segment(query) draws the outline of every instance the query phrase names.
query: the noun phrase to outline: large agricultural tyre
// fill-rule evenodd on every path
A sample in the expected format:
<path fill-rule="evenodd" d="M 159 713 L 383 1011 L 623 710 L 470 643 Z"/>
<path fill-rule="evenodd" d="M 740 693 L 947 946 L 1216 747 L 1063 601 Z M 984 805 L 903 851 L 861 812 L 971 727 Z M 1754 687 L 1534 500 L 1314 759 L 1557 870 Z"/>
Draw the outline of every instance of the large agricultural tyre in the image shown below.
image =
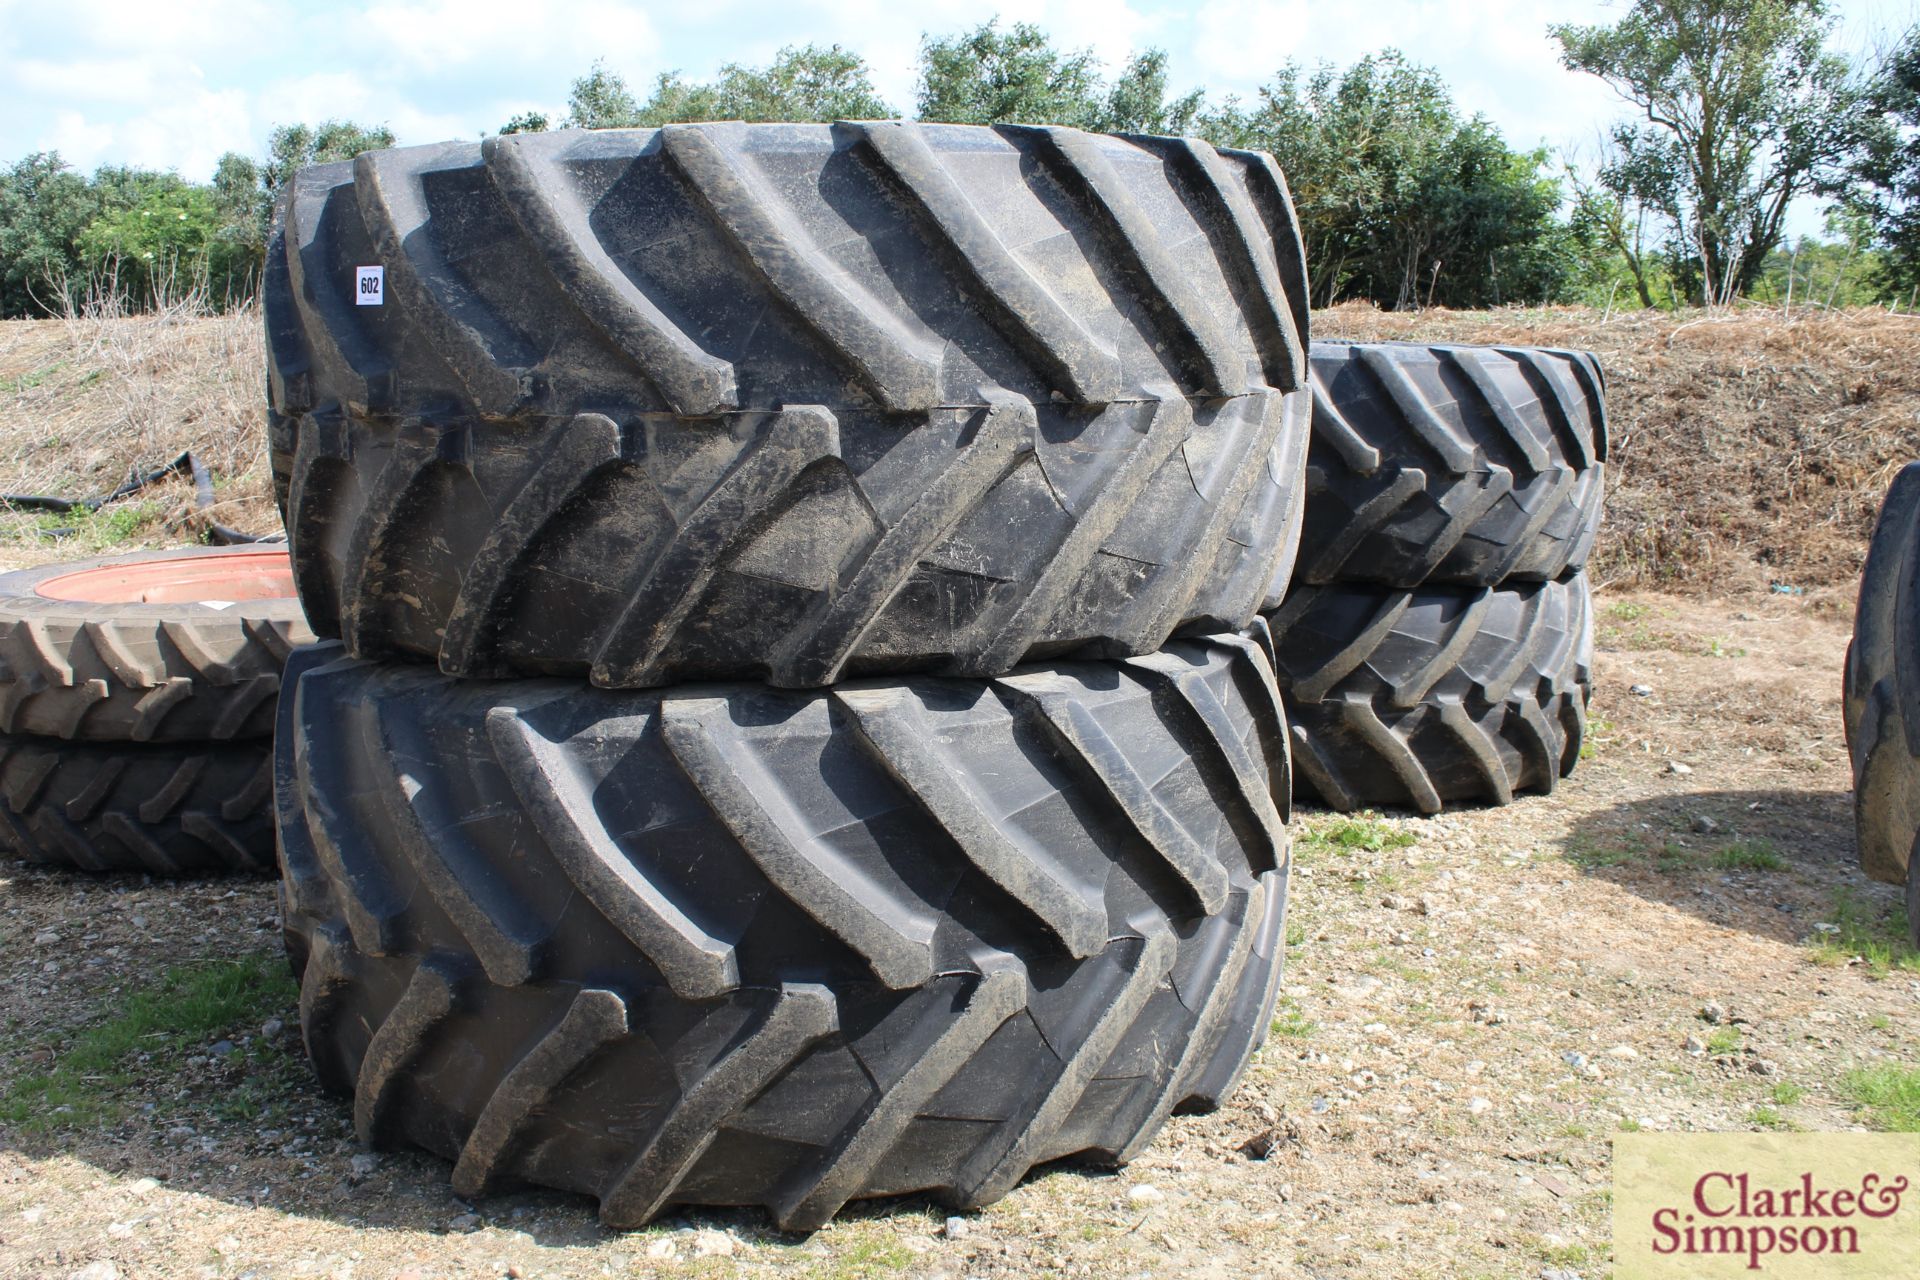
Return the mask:
<path fill-rule="evenodd" d="M 1255 640 L 1186 641 L 1133 661 L 1031 667 L 999 680 L 857 681 L 814 693 L 735 684 L 603 692 L 569 681 L 454 681 L 418 666 L 353 662 L 332 644 L 296 654 L 297 688 L 283 704 L 276 762 L 283 910 L 308 1052 L 323 1083 L 352 1097 L 358 1135 L 371 1146 L 416 1145 L 449 1157 L 460 1195 L 529 1182 L 594 1195 L 609 1226 L 636 1227 L 674 1205 L 762 1205 L 784 1229 L 815 1229 L 849 1200 L 926 1191 L 957 1209 L 994 1201 L 1034 1166 L 1069 1155 L 1119 1163 L 1144 1146 L 1171 1112 L 1217 1107 L 1265 1034 L 1277 988 L 1287 884 L 1286 733 L 1267 653 Z"/>
<path fill-rule="evenodd" d="M 1584 566 L 1600 522 L 1608 441 L 1600 366 L 1589 353 L 1539 348 L 1319 341 L 1310 348 L 1315 407 L 1307 472 L 1309 498 L 1294 580 L 1315 585 L 1362 582 L 1408 589 L 1426 584 L 1472 586 L 1557 579 Z"/>
<path fill-rule="evenodd" d="M 25 861 L 92 872 L 129 872 L 171 877 L 226 873 L 270 874 L 275 866 L 271 748 L 268 740 L 259 738 L 217 743 L 131 743 L 67 742 L 39 737 L 0 735 L 0 847 Z"/>
<path fill-rule="evenodd" d="M 292 647 L 313 641 L 294 591 L 286 549 L 253 546 L 160 551 L 45 566 L 0 575 L 0 733 L 89 742 L 155 743 L 222 742 L 266 737 L 272 731 L 281 670 Z"/>
<path fill-rule="evenodd" d="M 1913 851 L 1920 838 L 1920 581 L 1920 463 L 1910 463 L 1898 474 L 1883 503 L 1864 566 L 1843 682 L 1843 718 L 1853 769 L 1857 845 L 1863 871 L 1874 879 L 1905 886 L 1909 931 L 1915 946 L 1920 948 L 1920 864 Z"/>
<path fill-rule="evenodd" d="M 1550 791 L 1578 762 L 1591 680 L 1592 631 L 1588 582 L 1583 574 L 1564 582 L 1472 589 L 1436 588 L 1297 587 L 1269 622 L 1292 733 L 1295 795 L 1342 811 L 1377 804 L 1432 813 L 1462 801 L 1506 804 L 1521 790 Z"/>
<path fill-rule="evenodd" d="M 1026 660 L 1151 653 L 1171 636 L 1241 629 L 1284 594 L 1298 538 L 1308 426 L 1304 260 L 1289 195 L 1272 158 L 1184 139 L 1097 137 L 1069 129 L 878 123 L 674 126 L 656 130 L 557 132 L 383 151 L 299 173 L 282 199 L 264 283 L 273 429 L 299 589 L 316 628 L 362 658 L 432 660 L 448 675 L 582 675 L 607 688 L 738 677 L 808 688 L 857 674 L 997 675 Z M 381 267 L 379 306 L 360 282 Z"/>

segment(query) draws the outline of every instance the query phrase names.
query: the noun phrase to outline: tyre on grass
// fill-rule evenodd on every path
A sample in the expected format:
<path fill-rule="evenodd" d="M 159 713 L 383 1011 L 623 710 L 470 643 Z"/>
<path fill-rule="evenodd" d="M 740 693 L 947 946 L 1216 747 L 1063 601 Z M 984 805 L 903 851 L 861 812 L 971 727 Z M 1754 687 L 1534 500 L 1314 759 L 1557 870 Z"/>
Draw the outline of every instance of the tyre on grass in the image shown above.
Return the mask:
<path fill-rule="evenodd" d="M 296 655 L 297 690 L 282 703 L 276 769 L 283 912 L 307 1048 L 322 1082 L 351 1097 L 358 1136 L 372 1146 L 417 1145 L 453 1160 L 453 1187 L 466 1197 L 525 1182 L 593 1195 L 608 1226 L 636 1227 L 677 1205 L 763 1205 L 782 1229 L 813 1230 L 851 1199 L 924 1192 L 959 1210 L 993 1202 L 1036 1166 L 1065 1157 L 1123 1163 L 1148 1143 L 1170 1113 L 1218 1107 L 1267 1031 L 1282 957 L 1288 862 L 1286 733 L 1267 651 L 1256 639 L 1191 640 L 1127 662 L 1032 666 L 997 680 L 856 681 L 815 693 L 736 684 L 602 692 L 571 681 L 453 681 L 417 665 L 357 663 L 329 644 Z"/>
<path fill-rule="evenodd" d="M 1920 553 L 1920 463 L 1910 463 L 1897 475 L 1883 503 L 1865 561 L 1843 680 L 1843 721 L 1853 769 L 1857 844 L 1863 872 L 1874 879 L 1903 886 L 1911 945 L 1920 948 L 1920 861 L 1913 854 L 1920 837 L 1920 668 Z"/>
<path fill-rule="evenodd" d="M 1269 620 L 1292 733 L 1295 795 L 1342 811 L 1377 805 L 1434 813 L 1460 801 L 1505 804 L 1521 791 L 1548 792 L 1576 766 L 1585 732 L 1592 650 L 1591 601 L 1583 573 L 1567 581 L 1499 587 L 1398 590 L 1351 586 L 1299 587 Z"/>

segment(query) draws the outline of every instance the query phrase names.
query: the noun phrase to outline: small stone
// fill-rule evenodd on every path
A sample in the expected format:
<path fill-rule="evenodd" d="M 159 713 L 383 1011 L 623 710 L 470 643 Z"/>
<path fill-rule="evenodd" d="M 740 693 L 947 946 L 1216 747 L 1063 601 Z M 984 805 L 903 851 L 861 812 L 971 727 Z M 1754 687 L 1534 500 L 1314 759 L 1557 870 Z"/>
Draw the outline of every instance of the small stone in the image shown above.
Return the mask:
<path fill-rule="evenodd" d="M 474 1213 L 464 1213 L 451 1218 L 447 1224 L 449 1230 L 457 1232 L 471 1232 L 477 1230 L 481 1224 L 481 1219 L 479 1215 Z"/>
<path fill-rule="evenodd" d="M 696 1232 L 694 1239 L 694 1252 L 697 1257 L 731 1257 L 736 1249 L 735 1241 L 727 1234 L 718 1230 L 704 1229 Z"/>
<path fill-rule="evenodd" d="M 261 1031 L 263 1038 L 270 1039 L 279 1035 L 286 1028 L 283 1019 L 273 1018 L 262 1024 Z"/>
<path fill-rule="evenodd" d="M 1677 760 L 1668 760 L 1666 764 L 1666 771 L 1670 774 L 1681 776 L 1691 775 L 1693 771 L 1691 767 Z"/>
<path fill-rule="evenodd" d="M 957 1215 L 946 1218 L 943 1227 L 943 1233 L 947 1239 L 958 1240 L 968 1237 L 972 1231 L 972 1224 L 966 1219 Z"/>
<path fill-rule="evenodd" d="M 1646 697 L 1650 697 L 1653 693 L 1652 687 L 1644 684 L 1635 684 L 1630 686 L 1629 692 L 1635 696 Z"/>
<path fill-rule="evenodd" d="M 212 1045 L 209 1051 L 212 1056 L 224 1058 L 234 1053 L 236 1047 L 232 1041 L 223 1039 Z"/>
<path fill-rule="evenodd" d="M 36 946 L 49 946 L 58 944 L 63 940 L 62 935 L 52 929 L 45 929 L 36 933 L 33 940 Z"/>
<path fill-rule="evenodd" d="M 1129 1200 L 1135 1204 L 1152 1205 L 1164 1202 L 1166 1194 L 1152 1184 L 1141 1184 L 1131 1188 L 1128 1193 Z"/>
<path fill-rule="evenodd" d="M 1725 1024 L 1728 1020 L 1728 1015 L 1724 1006 L 1716 1001 L 1708 1001 L 1701 1008 L 1697 1016 L 1707 1023 L 1716 1025 Z"/>

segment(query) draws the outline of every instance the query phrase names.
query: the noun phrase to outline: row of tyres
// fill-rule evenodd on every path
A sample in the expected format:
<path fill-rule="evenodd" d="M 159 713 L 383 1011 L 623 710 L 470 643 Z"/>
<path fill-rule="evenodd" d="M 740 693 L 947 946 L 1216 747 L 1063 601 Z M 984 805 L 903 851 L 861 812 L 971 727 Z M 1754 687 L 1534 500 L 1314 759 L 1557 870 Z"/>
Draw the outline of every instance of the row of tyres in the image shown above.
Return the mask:
<path fill-rule="evenodd" d="M 1172 1114 L 1220 1106 L 1266 1033 L 1282 964 L 1291 799 L 1423 809 L 1550 788 L 1579 755 L 1591 643 L 1583 565 L 1598 521 L 1606 444 L 1598 366 L 1578 352 L 1307 342 L 1306 273 L 1285 180 L 1265 154 L 1061 129 L 873 123 L 549 133 L 372 153 L 298 174 L 280 206 L 266 280 L 272 463 L 298 596 L 319 643 L 298 643 L 247 747 L 270 776 L 285 929 L 316 1073 L 351 1099 L 361 1139 L 441 1152 L 462 1195 L 522 1181 L 589 1193 L 617 1227 L 683 1204 L 763 1205 L 783 1229 L 817 1228 L 850 1199 L 923 1191 L 958 1209 L 988 1204 L 1051 1159 L 1129 1160 Z M 95 811 L 154 838 L 183 823 L 103 788 Z M 0 768 L 16 849 L 62 861 L 15 794 L 11 757 Z M 182 605 L 256 626 L 277 607 L 239 599 Z M 1 581 L 16 632 L 42 595 L 32 583 Z M 172 871 L 132 850 L 105 862 Z"/>

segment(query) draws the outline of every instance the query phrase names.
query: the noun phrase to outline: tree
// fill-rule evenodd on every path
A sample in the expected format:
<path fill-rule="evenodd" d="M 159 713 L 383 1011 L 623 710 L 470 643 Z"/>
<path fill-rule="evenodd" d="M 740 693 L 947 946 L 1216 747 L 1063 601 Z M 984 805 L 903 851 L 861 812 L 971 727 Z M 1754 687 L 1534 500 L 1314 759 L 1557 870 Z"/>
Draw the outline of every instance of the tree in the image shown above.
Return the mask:
<path fill-rule="evenodd" d="M 497 131 L 502 136 L 521 133 L 533 133 L 547 131 L 551 126 L 549 118 L 545 113 L 537 111 L 528 111 L 514 115 Z"/>
<path fill-rule="evenodd" d="M 1747 291 L 1780 241 L 1790 202 L 1834 181 L 1861 137 L 1863 99 L 1847 61 L 1824 48 L 1831 23 L 1820 0 L 1636 0 L 1625 18 L 1612 26 L 1551 25 L 1566 67 L 1599 76 L 1637 108 L 1645 120 L 1616 130 L 1614 173 L 1601 181 L 1618 200 L 1645 206 L 1665 222 L 1674 265 L 1706 305 L 1722 304 Z"/>
<path fill-rule="evenodd" d="M 214 190 L 168 175 L 159 175 L 139 202 L 98 216 L 78 238 L 83 262 L 96 279 L 109 280 L 137 307 L 154 306 L 181 289 L 204 286 L 216 302 L 251 295 L 250 264 L 244 260 L 246 246 L 220 236 L 222 221 Z"/>
<path fill-rule="evenodd" d="M 1356 296 L 1399 309 L 1433 302 L 1456 307 L 1484 306 L 1518 298 L 1535 300 L 1556 294 L 1567 268 L 1561 231 L 1554 219 L 1560 188 L 1546 172 L 1546 152 L 1513 152 L 1484 117 L 1461 118 L 1437 73 L 1391 50 L 1362 59 L 1344 72 L 1324 63 L 1308 77 L 1294 64 L 1283 67 L 1252 109 L 1232 102 L 1201 117 L 1201 131 L 1216 143 L 1269 150 L 1288 174 L 1307 250 L 1316 305 Z"/>
<path fill-rule="evenodd" d="M 1045 33 L 1031 24 L 1017 23 L 1002 33 L 996 20 L 955 36 L 922 41 L 918 118 L 933 122 L 991 125 L 1001 123 L 1058 124 L 1104 132 L 1189 133 L 1204 103 L 1200 90 L 1169 100 L 1165 52 L 1152 49 L 1134 56 L 1111 85 L 1104 83 L 1098 60 L 1089 49 L 1066 53 L 1056 50 Z"/>
<path fill-rule="evenodd" d="M 1914 27 L 1878 70 L 1867 92 L 1866 142 L 1849 167 L 1845 196 L 1848 207 L 1865 217 L 1881 250 L 1877 267 L 1882 287 L 1897 296 L 1911 298 L 1920 287 L 1920 27 Z"/>
<path fill-rule="evenodd" d="M 1016 23 L 1002 34 L 995 19 L 969 32 L 941 39 L 923 38 L 917 115 L 931 122 L 970 124 L 1023 123 L 1090 127 L 1101 105 L 1099 66 L 1090 49 L 1064 54 L 1054 49 L 1045 33 L 1032 24 Z"/>
<path fill-rule="evenodd" d="M 638 103 L 623 79 L 600 63 L 573 84 L 568 125 L 585 128 L 654 127 L 669 123 L 716 120 L 824 122 L 892 117 L 896 111 L 877 96 L 864 60 L 838 45 L 782 48 L 764 70 L 727 63 L 712 82 L 688 82 L 676 71 L 658 75 L 651 96 Z"/>
<path fill-rule="evenodd" d="M 590 129 L 632 127 L 638 120 L 638 105 L 623 78 L 606 68 L 604 62 L 596 61 L 588 74 L 574 81 L 569 97 L 569 113 L 565 122 L 568 127 Z"/>
<path fill-rule="evenodd" d="M 82 267 L 78 246 L 80 235 L 100 210 L 99 197 L 85 177 L 73 171 L 55 151 L 30 154 L 0 174 L 0 316 L 13 317 L 40 314 L 56 304 L 69 280 L 78 275 Z"/>
<path fill-rule="evenodd" d="M 299 169 L 314 165 L 350 160 L 362 152 L 395 146 L 395 135 L 385 126 L 365 126 L 355 122 L 329 119 L 316 126 L 300 124 L 278 126 L 270 132 L 267 161 L 260 173 L 269 200 Z"/>

